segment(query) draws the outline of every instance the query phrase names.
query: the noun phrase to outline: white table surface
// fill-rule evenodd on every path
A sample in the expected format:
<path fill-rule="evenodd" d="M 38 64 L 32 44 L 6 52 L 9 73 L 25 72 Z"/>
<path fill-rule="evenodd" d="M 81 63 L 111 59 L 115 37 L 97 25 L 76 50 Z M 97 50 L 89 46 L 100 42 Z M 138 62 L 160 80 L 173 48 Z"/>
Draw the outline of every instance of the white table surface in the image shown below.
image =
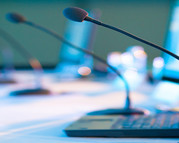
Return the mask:
<path fill-rule="evenodd" d="M 99 109 L 123 107 L 124 103 L 125 96 L 125 92 L 121 88 L 117 88 L 110 82 L 104 82 L 99 80 L 95 81 L 87 80 L 72 80 L 66 81 L 62 80 L 57 82 L 50 80 L 46 74 L 43 79 L 43 87 L 48 88 L 52 91 L 52 94 L 46 96 L 42 95 L 38 96 L 23 96 L 19 97 L 15 96 L 8 96 L 9 92 L 16 89 L 20 89 L 26 87 L 34 87 L 33 78 L 30 73 L 18 72 L 15 76 L 18 80 L 18 84 L 12 85 L 0 85 L 1 92 L 0 93 L 0 143 L 38 143 L 42 142 L 59 143 L 73 142 L 78 143 L 90 142 L 103 143 L 139 143 L 137 142 L 146 143 L 179 143 L 179 138 L 171 139 L 164 139 L 130 138 L 77 138 L 67 137 L 63 130 L 67 126 L 72 122 L 84 115 L 85 113 Z M 145 93 L 150 94 L 151 86 L 145 86 L 142 88 L 146 90 L 133 90 L 131 95 L 132 99 L 133 106 L 138 107 L 148 107 L 148 109 L 152 109 L 152 107 L 157 105 L 159 101 L 151 102 L 147 102 L 154 99 Z M 21 77 L 21 79 L 17 77 Z"/>

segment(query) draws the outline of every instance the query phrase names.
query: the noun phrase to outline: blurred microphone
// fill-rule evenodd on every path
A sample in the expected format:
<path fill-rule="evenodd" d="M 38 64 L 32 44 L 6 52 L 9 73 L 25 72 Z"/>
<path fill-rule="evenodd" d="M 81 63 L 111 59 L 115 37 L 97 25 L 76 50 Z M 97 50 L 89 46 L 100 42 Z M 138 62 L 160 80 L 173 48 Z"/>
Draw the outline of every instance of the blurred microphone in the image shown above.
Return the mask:
<path fill-rule="evenodd" d="M 40 30 L 47 33 L 48 34 L 54 37 L 58 40 L 63 42 L 68 45 L 77 50 L 85 53 L 92 56 L 92 57 L 106 65 L 121 78 L 124 83 L 125 88 L 126 92 L 126 96 L 125 105 L 124 109 L 110 109 L 99 111 L 88 113 L 92 115 L 108 114 L 112 115 L 116 114 L 144 114 L 144 111 L 132 108 L 131 106 L 131 102 L 130 95 L 129 86 L 127 82 L 124 77 L 120 74 L 120 72 L 115 69 L 115 68 L 110 65 L 103 59 L 98 56 L 92 52 L 74 45 L 56 33 L 40 25 L 38 25 L 32 22 L 26 20 L 22 15 L 15 13 L 8 13 L 6 16 L 6 17 L 10 22 L 17 23 L 22 23 L 30 26 Z"/>
<path fill-rule="evenodd" d="M 12 71 L 14 70 L 13 61 L 13 54 L 11 50 L 7 47 L 1 47 L 2 61 L 3 61 L 2 70 L 0 74 L 0 84 L 13 84 L 17 82 L 11 77 L 11 75 Z"/>
<path fill-rule="evenodd" d="M 121 33 L 132 38 L 148 45 L 153 47 L 166 53 L 170 55 L 178 60 L 179 60 L 179 56 L 169 51 L 168 50 L 153 43 L 136 36 L 121 29 L 114 27 L 110 25 L 105 24 L 99 21 L 88 16 L 88 13 L 84 10 L 80 8 L 74 7 L 71 7 L 64 9 L 63 13 L 65 17 L 71 20 L 78 22 L 88 21 L 101 26 L 108 28 Z"/>
<path fill-rule="evenodd" d="M 0 34 L 2 38 L 3 38 L 15 49 L 26 59 L 27 59 L 29 63 L 33 69 L 36 73 L 35 74 L 37 78 L 36 78 L 35 82 L 36 84 L 36 88 L 34 89 L 27 89 L 19 90 L 11 92 L 11 95 L 31 95 L 36 94 L 34 95 L 41 94 L 50 94 L 50 91 L 46 90 L 48 89 L 43 89 L 41 83 L 41 77 L 40 77 L 42 73 L 43 70 L 41 65 L 39 61 L 28 52 L 24 47 L 9 34 L 3 30 L 1 28 L 0 30 Z"/>
<path fill-rule="evenodd" d="M 8 79 L 12 79 L 12 82 L 13 80 L 15 84 L 17 82 L 11 78 L 9 74 L 13 72 L 14 71 L 13 58 L 13 54 L 12 50 L 8 47 L 3 47 L 2 50 L 3 65 L 2 74 L 3 72 L 3 78 L 4 76 L 6 80 L 6 77 Z"/>
<path fill-rule="evenodd" d="M 12 60 L 13 56 L 12 51 L 7 47 L 1 47 L 2 49 L 3 67 L 3 68 L 0 79 L 0 84 L 13 84 L 17 82 L 12 78 L 10 76 L 10 72 L 13 71 L 13 58 Z M 6 40 L 6 38 L 4 38 L 4 33 L 6 33 L 4 30 L 0 29 L 0 36 L 3 37 L 1 38 Z"/>

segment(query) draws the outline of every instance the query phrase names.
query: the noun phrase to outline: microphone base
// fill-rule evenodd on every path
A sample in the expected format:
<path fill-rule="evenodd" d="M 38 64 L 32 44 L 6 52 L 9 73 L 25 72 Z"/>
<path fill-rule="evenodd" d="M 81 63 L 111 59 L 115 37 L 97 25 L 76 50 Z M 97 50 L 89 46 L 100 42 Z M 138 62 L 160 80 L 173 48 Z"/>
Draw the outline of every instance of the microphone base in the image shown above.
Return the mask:
<path fill-rule="evenodd" d="M 7 78 L 0 78 L 0 84 L 13 84 L 17 83 L 15 80 Z"/>
<path fill-rule="evenodd" d="M 50 90 L 39 88 L 35 88 L 37 89 L 26 89 L 14 91 L 10 93 L 10 95 L 15 96 L 20 96 L 35 95 L 48 95 L 52 93 L 49 91 Z"/>
<path fill-rule="evenodd" d="M 150 112 L 146 110 L 137 109 L 133 108 L 128 108 L 130 109 L 108 109 L 96 111 L 88 113 L 86 114 L 89 115 L 142 115 L 147 114 Z"/>

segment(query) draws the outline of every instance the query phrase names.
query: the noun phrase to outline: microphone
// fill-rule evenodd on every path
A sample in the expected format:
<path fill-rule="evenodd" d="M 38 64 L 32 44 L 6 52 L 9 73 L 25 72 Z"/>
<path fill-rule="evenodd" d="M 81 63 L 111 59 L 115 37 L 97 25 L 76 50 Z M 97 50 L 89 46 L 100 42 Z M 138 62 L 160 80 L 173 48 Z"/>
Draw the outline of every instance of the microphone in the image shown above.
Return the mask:
<path fill-rule="evenodd" d="M 41 83 L 40 79 L 41 81 L 39 74 L 41 74 L 43 70 L 41 65 L 39 61 L 28 52 L 22 45 L 9 34 L 3 30 L 1 28 L 0 31 L 0 36 L 3 38 L 15 49 L 26 59 L 27 59 L 32 68 L 36 73 L 37 76 L 36 85 L 37 88 L 33 89 L 26 89 L 14 91 L 9 94 L 14 95 L 29 95 L 46 94 L 50 94 L 50 91 L 46 89 L 41 88 Z"/>
<path fill-rule="evenodd" d="M 88 13 L 84 10 L 80 8 L 76 7 L 70 7 L 65 9 L 64 9 L 63 13 L 65 17 L 71 20 L 78 22 L 88 21 L 101 26 L 108 28 L 121 33 L 125 35 L 141 42 L 153 47 L 154 48 L 155 48 L 164 52 L 177 59 L 178 60 L 179 60 L 179 56 L 169 51 L 168 50 L 153 43 L 143 39 L 130 33 L 118 28 L 114 27 L 110 25 L 105 24 L 99 21 L 88 16 Z"/>
<path fill-rule="evenodd" d="M 2 72 L 0 74 L 1 75 L 0 78 L 0 84 L 14 84 L 17 82 L 11 77 L 10 73 L 11 74 L 14 69 L 13 62 L 12 63 L 13 55 L 11 49 L 10 49 L 7 47 L 2 47 L 1 51 L 2 55 L 3 66 L 2 67 Z"/>
<path fill-rule="evenodd" d="M 90 51 L 79 47 L 74 45 L 65 39 L 61 36 L 54 32 L 40 25 L 38 25 L 32 22 L 25 20 L 25 19 L 22 15 L 15 13 L 8 13 L 6 16 L 6 17 L 10 22 L 17 23 L 22 23 L 37 29 L 46 33 L 52 36 L 58 40 L 63 42 L 68 45 L 72 48 L 73 48 L 81 52 L 83 52 L 87 54 L 92 56 L 95 59 L 106 65 L 115 73 L 120 77 L 124 84 L 126 92 L 126 96 L 125 105 L 124 109 L 110 109 L 99 111 L 97 111 L 89 113 L 91 115 L 102 115 L 106 114 L 111 115 L 117 114 L 115 115 L 124 114 L 128 114 L 126 115 L 133 114 L 143 114 L 146 112 L 141 110 L 132 108 L 131 105 L 130 93 L 129 86 L 127 82 L 123 76 L 121 75 L 119 71 L 112 66 L 107 63 L 106 60 L 105 60 L 101 58 L 97 55 Z"/>

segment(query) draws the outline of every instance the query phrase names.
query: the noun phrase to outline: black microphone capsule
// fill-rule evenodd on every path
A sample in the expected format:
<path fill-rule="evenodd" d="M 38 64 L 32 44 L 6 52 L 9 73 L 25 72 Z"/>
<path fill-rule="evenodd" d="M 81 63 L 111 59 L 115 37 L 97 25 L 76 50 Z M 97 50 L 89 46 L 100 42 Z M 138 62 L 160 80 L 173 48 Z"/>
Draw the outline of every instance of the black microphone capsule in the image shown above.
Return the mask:
<path fill-rule="evenodd" d="M 84 10 L 80 8 L 74 7 L 70 7 L 63 10 L 63 12 L 64 16 L 69 19 L 77 22 L 82 22 L 88 15 L 88 13 Z"/>
<path fill-rule="evenodd" d="M 11 22 L 16 23 L 22 23 L 26 21 L 25 17 L 17 13 L 9 13 L 7 14 L 6 15 L 6 19 Z"/>

